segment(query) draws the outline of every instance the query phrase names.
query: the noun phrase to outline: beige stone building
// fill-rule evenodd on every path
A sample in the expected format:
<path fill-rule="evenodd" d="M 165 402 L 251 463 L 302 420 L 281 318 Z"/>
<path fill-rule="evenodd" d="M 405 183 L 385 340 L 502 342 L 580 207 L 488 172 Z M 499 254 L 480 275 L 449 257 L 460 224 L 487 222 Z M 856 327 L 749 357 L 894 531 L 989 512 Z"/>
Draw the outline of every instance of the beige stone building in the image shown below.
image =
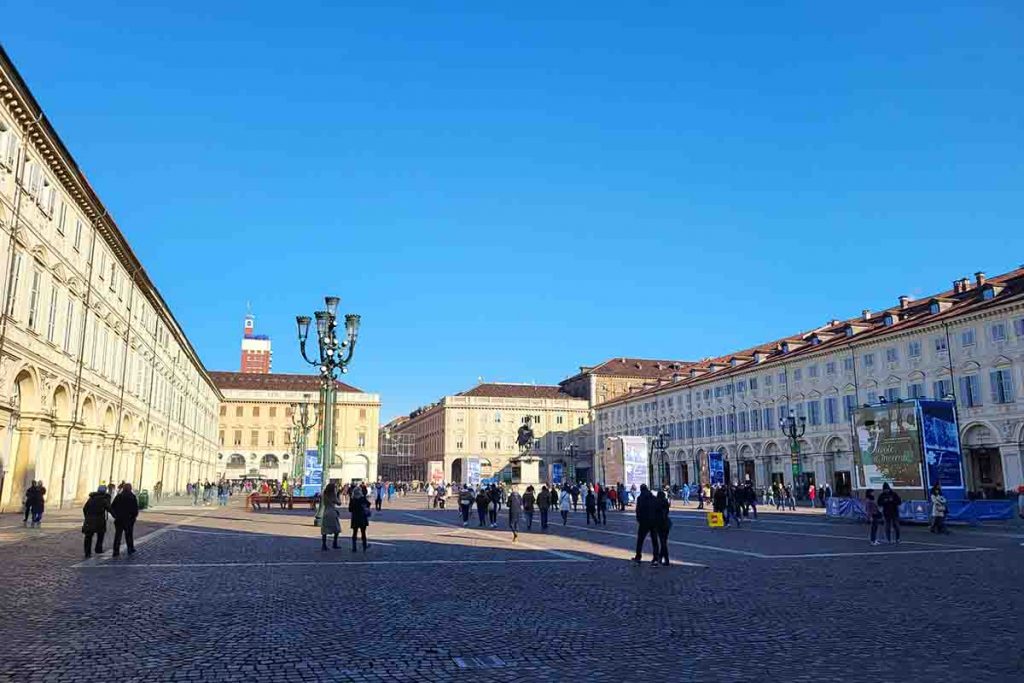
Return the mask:
<path fill-rule="evenodd" d="M 427 462 L 443 461 L 446 481 L 458 482 L 465 480 L 467 458 L 480 458 L 483 478 L 500 474 L 518 452 L 516 441 L 517 431 L 528 414 L 536 437 L 533 453 L 543 459 L 549 477 L 551 464 L 558 462 L 568 465 L 567 448 L 571 442 L 576 445 L 576 462 L 578 478 L 585 478 L 592 461 L 589 401 L 570 395 L 557 386 L 496 383 L 482 383 L 467 391 L 443 397 L 438 402 L 413 411 L 405 421 L 392 421 L 392 430 L 398 434 L 412 435 L 414 475 L 421 479 L 427 478 Z"/>
<path fill-rule="evenodd" d="M 100 482 L 125 480 L 145 489 L 162 480 L 164 492 L 182 490 L 186 482 L 214 477 L 219 395 L 185 334 L 105 206 L 90 185 L 7 56 L 0 49 L 0 261 L 3 271 L 0 293 L 0 509 L 17 508 L 30 480 L 43 480 L 50 506 L 81 499 Z"/>
<path fill-rule="evenodd" d="M 299 456 L 295 428 L 300 413 L 292 407 L 302 403 L 311 404 L 308 412 L 317 425 L 307 434 L 307 449 L 316 449 L 318 440 L 320 378 L 314 375 L 238 373 L 214 371 L 210 373 L 224 397 L 219 410 L 217 476 L 233 480 L 258 477 L 280 481 L 294 477 L 296 460 Z M 348 482 L 355 480 L 372 481 L 377 479 L 380 397 L 337 381 L 335 421 L 335 457 L 328 470 L 330 478 Z"/>
<path fill-rule="evenodd" d="M 901 295 L 893 306 L 845 320 L 830 320 L 810 330 L 689 365 L 679 371 L 649 382 L 646 387 L 611 399 L 596 406 L 596 439 L 626 434 L 651 436 L 664 429 L 670 437 L 669 459 L 672 483 L 706 477 L 708 452 L 717 451 L 724 456 L 728 476 L 734 480 L 748 477 L 758 485 L 792 480 L 788 443 L 777 424 L 791 409 L 808 423 L 801 444 L 801 470 L 817 484 L 829 483 L 837 493 L 850 490 L 853 445 L 852 410 L 860 404 L 919 398 L 956 399 L 967 489 L 985 496 L 1024 485 L 1024 267 L 990 279 L 980 272 L 972 278 L 958 278 L 947 291 L 916 300 Z"/>

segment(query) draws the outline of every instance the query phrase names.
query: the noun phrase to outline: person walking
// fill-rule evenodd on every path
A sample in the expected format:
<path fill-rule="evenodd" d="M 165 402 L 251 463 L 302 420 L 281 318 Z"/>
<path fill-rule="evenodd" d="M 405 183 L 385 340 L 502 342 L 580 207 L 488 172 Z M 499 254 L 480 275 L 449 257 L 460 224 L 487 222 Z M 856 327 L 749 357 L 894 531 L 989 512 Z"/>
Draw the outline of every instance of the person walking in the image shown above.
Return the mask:
<path fill-rule="evenodd" d="M 327 539 L 329 535 L 333 537 L 332 548 L 338 549 L 338 538 L 341 532 L 340 511 L 340 500 L 336 486 L 332 481 L 325 489 L 323 499 L 323 511 L 321 521 L 322 551 L 327 551 Z"/>
<path fill-rule="evenodd" d="M 491 484 L 488 494 L 489 504 L 489 512 L 490 528 L 497 528 L 497 516 L 501 503 L 501 492 L 496 485 Z"/>
<path fill-rule="evenodd" d="M 588 526 L 592 517 L 596 526 L 599 524 L 596 512 L 597 510 L 597 506 L 596 497 L 594 491 L 588 487 L 584 499 L 586 515 L 586 522 Z"/>
<path fill-rule="evenodd" d="M 109 509 L 114 520 L 115 533 L 112 556 L 116 557 L 120 555 L 120 547 L 122 536 L 124 536 L 128 555 L 135 553 L 133 534 L 134 526 L 139 513 L 139 507 L 137 498 L 133 492 L 131 484 L 125 482 L 115 497 Z"/>
<path fill-rule="evenodd" d="M 531 530 L 536 499 L 534 492 L 534 487 L 531 485 L 527 487 L 525 494 L 522 497 L 523 513 L 526 519 L 527 525 L 527 530 Z"/>
<path fill-rule="evenodd" d="M 518 531 L 521 520 L 523 507 L 523 500 L 514 485 L 507 498 L 508 514 L 508 523 L 513 535 L 513 542 L 518 541 Z"/>
<path fill-rule="evenodd" d="M 600 518 L 604 526 L 607 526 L 607 516 L 608 498 L 609 492 L 605 486 L 599 485 L 597 493 L 597 514 L 595 517 L 595 524 L 597 523 L 597 519 Z"/>
<path fill-rule="evenodd" d="M 656 520 L 655 529 L 657 534 L 658 546 L 659 552 L 655 559 L 660 561 L 663 566 L 669 566 L 668 541 L 669 534 L 672 524 L 670 514 L 670 500 L 663 491 L 659 491 L 655 502 L 656 516 Z"/>
<path fill-rule="evenodd" d="M 757 510 L 758 496 L 753 484 L 749 481 L 747 481 L 743 491 L 746 497 L 747 506 L 753 514 L 753 519 L 757 520 Z"/>
<path fill-rule="evenodd" d="M 486 525 L 487 515 L 487 510 L 490 501 L 489 497 L 484 489 L 480 489 L 476 496 L 476 503 L 479 520 L 479 527 L 483 527 Z"/>
<path fill-rule="evenodd" d="M 575 512 L 578 510 L 578 503 L 580 496 L 581 492 L 579 486 L 575 483 L 573 483 L 570 492 L 572 500 L 572 511 Z"/>
<path fill-rule="evenodd" d="M 711 498 L 712 511 L 723 515 L 723 518 L 727 524 L 728 512 L 728 497 L 725 485 L 720 485 L 713 490 Z"/>
<path fill-rule="evenodd" d="M 348 508 L 350 515 L 352 534 L 352 552 L 356 552 L 357 548 L 357 534 L 361 533 L 363 552 L 366 552 L 368 546 L 366 532 L 370 515 L 370 505 L 361 487 L 353 487 Z"/>
<path fill-rule="evenodd" d="M 374 503 L 376 511 L 381 511 L 384 494 L 384 484 L 381 482 L 377 482 L 375 489 L 375 499 Z"/>
<path fill-rule="evenodd" d="M 541 530 L 547 530 L 548 526 L 548 513 L 552 503 L 551 495 L 546 485 L 542 485 L 541 490 L 537 498 L 537 505 L 540 515 Z"/>
<path fill-rule="evenodd" d="M 562 489 L 559 498 L 559 508 L 563 522 L 563 526 L 567 525 L 568 516 L 571 508 L 571 495 L 567 487 Z"/>
<path fill-rule="evenodd" d="M 813 483 L 808 486 L 808 495 L 810 503 L 810 508 L 816 508 L 816 498 L 817 494 L 815 485 Z"/>
<path fill-rule="evenodd" d="M 874 493 L 873 489 L 868 489 L 865 493 L 864 509 L 870 524 L 870 545 L 874 546 L 881 545 L 877 538 L 877 533 L 883 518 L 882 513 L 875 499 Z"/>
<path fill-rule="evenodd" d="M 688 482 L 684 482 L 681 488 L 680 493 L 681 498 L 684 506 L 688 506 L 689 502 L 690 492 L 690 487 Z"/>
<path fill-rule="evenodd" d="M 948 505 L 947 500 L 942 494 L 940 485 L 937 483 L 932 487 L 930 496 L 931 506 L 931 522 L 929 530 L 932 533 L 950 534 L 945 524 L 946 517 L 948 510 Z"/>
<path fill-rule="evenodd" d="M 105 486 L 101 485 L 96 491 L 90 493 L 86 502 L 83 507 L 84 520 L 82 530 L 84 537 L 84 554 L 86 558 L 92 557 L 92 542 L 94 535 L 96 539 L 95 551 L 98 555 L 103 553 L 103 541 L 106 529 L 107 514 L 110 510 L 110 500 Z"/>
<path fill-rule="evenodd" d="M 704 510 L 705 496 L 704 488 L 702 484 L 698 483 L 697 486 L 698 503 L 697 510 Z"/>
<path fill-rule="evenodd" d="M 785 500 L 790 510 L 795 512 L 796 508 L 796 502 L 795 497 L 793 493 L 792 488 L 787 485 L 783 487 L 784 490 Z"/>
<path fill-rule="evenodd" d="M 616 486 L 618 509 L 621 511 L 625 511 L 626 507 L 626 499 L 627 495 L 625 486 L 620 482 Z"/>
<path fill-rule="evenodd" d="M 463 523 L 463 527 L 468 526 L 470 512 L 474 502 L 474 497 L 472 492 L 467 485 L 463 485 L 459 495 L 459 503 L 460 513 Z"/>
<path fill-rule="evenodd" d="M 645 483 L 640 486 L 640 492 L 636 500 L 635 513 L 638 526 L 637 534 L 636 553 L 632 561 L 638 565 L 642 562 L 643 545 L 647 536 L 651 536 L 653 555 L 651 565 L 655 567 L 659 566 L 660 553 L 657 532 L 657 510 L 654 497 Z"/>
<path fill-rule="evenodd" d="M 899 509 L 902 504 L 900 496 L 893 491 L 888 482 L 883 484 L 883 489 L 877 500 L 878 505 L 881 509 L 884 521 L 886 539 L 887 543 L 892 543 L 893 533 L 894 532 L 896 545 L 900 543 Z"/>

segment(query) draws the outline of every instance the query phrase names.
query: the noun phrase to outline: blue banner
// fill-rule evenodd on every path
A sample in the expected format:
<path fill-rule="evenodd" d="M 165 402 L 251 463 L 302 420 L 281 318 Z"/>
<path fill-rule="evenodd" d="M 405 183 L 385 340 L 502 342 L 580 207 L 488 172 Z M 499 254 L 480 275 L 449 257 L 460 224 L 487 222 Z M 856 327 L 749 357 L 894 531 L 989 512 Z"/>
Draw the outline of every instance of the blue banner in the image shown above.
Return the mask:
<path fill-rule="evenodd" d="M 320 463 L 317 449 L 306 450 L 305 456 L 303 474 L 302 491 L 303 495 L 310 496 L 314 495 L 322 490 L 324 484 L 323 477 L 323 469 Z"/>
<path fill-rule="evenodd" d="M 937 401 L 919 400 L 920 405 L 924 456 L 927 467 L 927 488 L 939 483 L 947 500 L 962 500 L 965 496 L 965 490 L 962 469 L 962 459 L 954 404 L 950 401 Z"/>
<path fill-rule="evenodd" d="M 552 475 L 552 480 L 554 484 L 559 484 L 563 483 L 564 473 L 564 467 L 562 463 L 553 463 L 551 467 Z"/>
<path fill-rule="evenodd" d="M 481 464 L 479 458 L 468 458 L 466 461 L 467 465 L 466 482 L 470 487 L 475 489 L 481 485 Z"/>
<path fill-rule="evenodd" d="M 724 462 L 721 452 L 713 451 L 708 454 L 710 481 L 711 486 L 722 485 L 725 483 L 724 474 Z"/>

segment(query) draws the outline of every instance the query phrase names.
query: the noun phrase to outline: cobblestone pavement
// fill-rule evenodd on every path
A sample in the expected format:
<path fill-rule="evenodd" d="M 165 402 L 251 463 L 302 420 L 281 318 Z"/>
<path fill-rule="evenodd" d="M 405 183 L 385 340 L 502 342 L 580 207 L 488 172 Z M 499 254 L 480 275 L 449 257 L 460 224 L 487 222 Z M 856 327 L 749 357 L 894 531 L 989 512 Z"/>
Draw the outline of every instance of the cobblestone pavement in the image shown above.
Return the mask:
<path fill-rule="evenodd" d="M 83 562 L 79 516 L 73 512 L 49 512 L 41 529 L 24 529 L 15 515 L 0 515 L 0 680 L 345 681 L 552 681 L 557 680 L 772 681 L 1019 681 L 1024 679 L 1024 532 L 1018 524 L 958 530 L 944 538 L 906 527 L 901 545 L 869 547 L 864 526 L 827 521 L 818 514 L 771 514 L 738 529 L 710 530 L 691 508 L 674 511 L 670 568 L 631 565 L 634 529 L 631 513 L 610 513 L 607 527 L 586 527 L 582 510 L 564 528 L 556 515 L 547 534 L 535 528 L 513 544 L 501 516 L 498 529 L 462 526 L 455 511 L 427 510 L 420 496 L 392 502 L 370 520 L 370 549 L 353 553 L 345 537 L 340 550 L 322 551 L 308 512 L 248 512 L 237 502 L 226 508 L 165 507 L 143 513 L 137 528 L 138 554 L 116 559 L 107 554 Z"/>

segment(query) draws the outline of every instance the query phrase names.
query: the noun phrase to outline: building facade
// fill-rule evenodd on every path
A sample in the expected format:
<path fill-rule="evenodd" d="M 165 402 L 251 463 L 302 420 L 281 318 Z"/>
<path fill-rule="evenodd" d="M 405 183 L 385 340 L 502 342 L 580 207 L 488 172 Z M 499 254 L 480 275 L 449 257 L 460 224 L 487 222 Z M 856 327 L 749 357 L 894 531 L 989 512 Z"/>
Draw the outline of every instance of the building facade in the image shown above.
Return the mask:
<path fill-rule="evenodd" d="M 575 444 L 575 463 L 579 478 L 585 478 L 592 463 L 590 412 L 589 401 L 570 395 L 557 386 L 493 383 L 481 383 L 470 390 L 441 398 L 437 403 L 412 411 L 407 420 L 391 422 L 393 434 L 411 435 L 413 471 L 416 478 L 426 480 L 428 463 L 432 461 L 443 462 L 446 481 L 465 482 L 467 458 L 480 458 L 482 477 L 497 476 L 519 452 L 516 441 L 517 431 L 528 414 L 535 437 L 533 453 L 544 460 L 548 478 L 552 463 L 569 464 L 569 444 Z"/>
<path fill-rule="evenodd" d="M 950 291 L 914 301 L 903 295 L 892 308 L 842 321 L 833 320 L 813 330 L 692 365 L 651 382 L 646 387 L 596 406 L 596 437 L 668 433 L 671 480 L 675 483 L 706 478 L 707 452 L 722 452 L 730 479 L 748 478 L 760 485 L 776 480 L 792 483 L 788 441 L 778 428 L 779 419 L 793 412 L 806 420 L 806 432 L 800 444 L 806 479 L 820 485 L 828 481 L 836 492 L 849 491 L 852 469 L 852 410 L 862 404 L 918 398 L 946 398 L 956 400 L 967 490 L 986 496 L 1024 484 L 1024 410 L 1020 391 L 1024 378 L 1024 268 L 990 279 L 982 273 L 955 281 Z"/>
<path fill-rule="evenodd" d="M 318 431 L 322 417 L 319 413 L 320 378 L 312 375 L 215 372 L 209 373 L 224 397 L 219 409 L 217 477 L 233 480 L 256 478 L 280 481 L 299 475 L 295 462 L 301 463 L 297 424 L 300 419 L 299 404 L 308 404 L 309 421 L 317 425 L 306 434 L 307 450 L 318 449 Z M 346 481 L 376 481 L 378 471 L 378 439 L 380 404 L 379 396 L 337 381 L 335 417 L 334 460 L 328 464 L 328 478 Z"/>
<path fill-rule="evenodd" d="M 0 509 L 20 508 L 22 494 L 32 480 L 43 480 L 50 506 L 81 500 L 101 482 L 126 481 L 150 490 L 158 480 L 165 492 L 182 491 L 186 483 L 214 476 L 219 394 L 183 331 L 106 208 L 94 192 L 5 53 L 0 48 L 0 262 L 4 267 L 0 298 Z"/>
<path fill-rule="evenodd" d="M 246 315 L 244 322 L 243 337 L 241 345 L 240 372 L 245 373 L 267 374 L 271 372 L 272 362 L 272 344 L 269 336 L 256 334 L 255 327 L 255 317 L 251 313 Z"/>

